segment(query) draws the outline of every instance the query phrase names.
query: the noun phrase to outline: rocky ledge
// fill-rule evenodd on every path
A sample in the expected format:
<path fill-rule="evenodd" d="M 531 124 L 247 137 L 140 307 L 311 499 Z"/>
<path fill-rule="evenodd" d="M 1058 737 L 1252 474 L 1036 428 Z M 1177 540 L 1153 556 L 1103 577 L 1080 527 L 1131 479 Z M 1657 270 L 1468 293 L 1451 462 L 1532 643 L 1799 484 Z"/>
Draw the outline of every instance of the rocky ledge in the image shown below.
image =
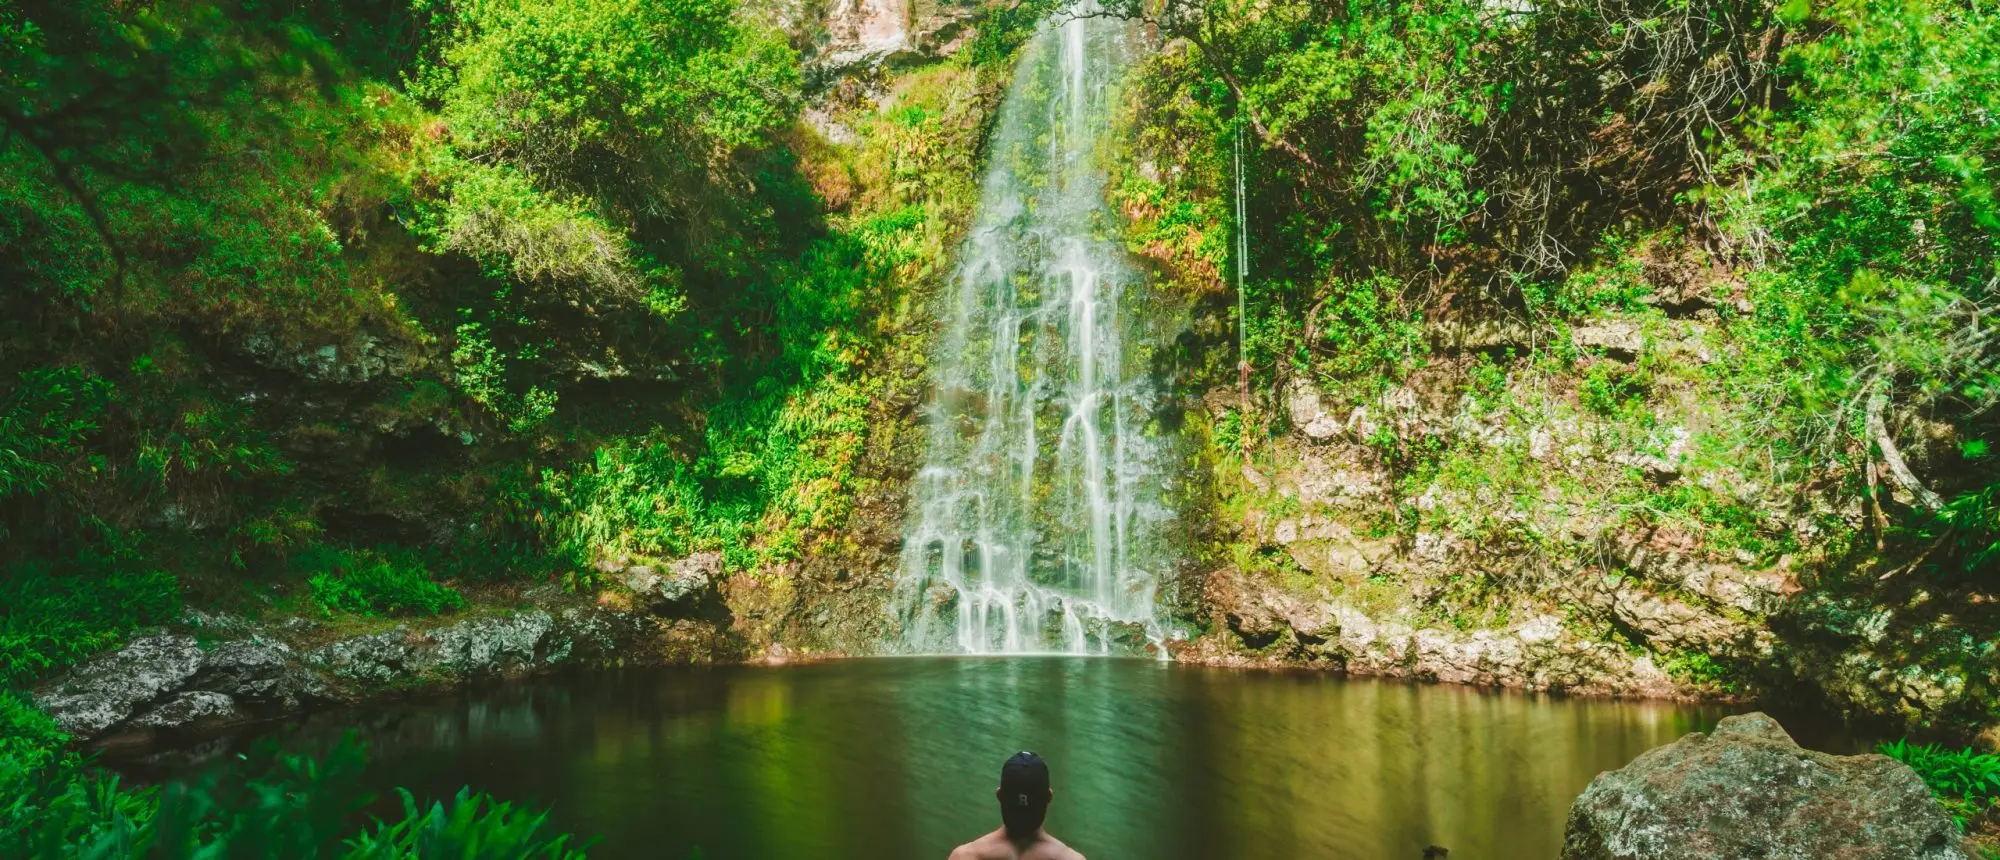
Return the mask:
<path fill-rule="evenodd" d="M 49 683 L 36 693 L 37 702 L 75 741 L 100 746 L 145 743 L 200 734 L 231 725 L 403 692 L 564 670 L 743 659 L 745 650 L 724 624 L 711 619 L 658 614 L 660 609 L 714 603 L 714 596 L 691 593 L 684 576 L 650 580 L 633 608 L 556 598 L 540 606 L 480 610 L 473 616 L 428 625 L 404 623 L 372 632 L 339 634 L 303 618 L 256 625 L 226 616 L 190 612 L 182 624 L 138 636 L 121 649 L 101 654 Z"/>
<path fill-rule="evenodd" d="M 1968 856 L 1957 827 L 1911 768 L 1883 755 L 1838 756 L 1801 749 L 1776 721 L 1760 712 L 1723 719 L 1711 734 L 1692 733 L 1671 744 L 1648 751 L 1620 770 L 1600 774 L 1571 806 L 1562 860 L 1684 860 L 1757 857 L 1784 860 L 1962 860 Z"/>
<path fill-rule="evenodd" d="M 1226 569 L 1211 572 L 1204 583 L 1203 606 L 1211 612 L 1209 635 L 1171 645 L 1174 660 L 1228 666 L 1299 666 L 1334 670 L 1352 674 L 1524 689 L 1667 698 L 1685 694 L 1648 655 L 1632 653 L 1602 639 L 1577 634 L 1552 614 L 1531 615 L 1501 629 L 1462 630 L 1409 624 L 1374 614 L 1331 595 L 1303 595 L 1241 571 Z"/>

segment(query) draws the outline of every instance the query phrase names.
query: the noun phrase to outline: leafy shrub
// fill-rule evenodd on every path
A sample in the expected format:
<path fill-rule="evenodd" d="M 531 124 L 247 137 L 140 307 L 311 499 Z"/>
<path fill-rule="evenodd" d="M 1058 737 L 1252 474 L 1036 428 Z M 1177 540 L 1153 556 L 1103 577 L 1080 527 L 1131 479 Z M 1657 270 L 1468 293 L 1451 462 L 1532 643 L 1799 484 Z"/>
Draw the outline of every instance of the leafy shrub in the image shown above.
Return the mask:
<path fill-rule="evenodd" d="M 405 818 L 350 841 L 350 860 L 386 860 L 409 857 L 502 857 L 523 860 L 568 860 L 584 857 L 582 850 L 571 847 L 569 835 L 548 833 L 546 812 L 531 813 L 462 788 L 448 806 L 440 801 L 421 812 L 409 791 L 398 789 L 404 801 Z"/>
<path fill-rule="evenodd" d="M 0 857 L 148 857 L 163 858 L 268 857 L 386 860 L 390 858 L 454 858 L 458 860 L 583 857 L 568 835 L 547 832 L 545 813 L 529 813 L 463 789 L 448 807 L 439 803 L 420 813 L 414 798 L 404 791 L 406 818 L 354 833 L 355 819 L 374 799 L 362 786 L 366 754 L 350 735 L 322 758 L 281 752 L 270 742 L 259 746 L 242 760 L 160 788 L 123 786 L 116 775 L 94 767 L 81 757 L 46 745 L 0 742 L 0 819 Z M 0 694 L 0 720 L 18 717 L 7 697 Z"/>
<path fill-rule="evenodd" d="M 1971 749 L 1950 749 L 1937 744 L 1914 744 L 1905 739 L 1877 744 L 1877 751 L 1911 766 L 1961 826 L 1970 818 L 1992 807 L 2000 798 L 2000 756 L 1977 752 Z"/>
<path fill-rule="evenodd" d="M 1578 398 L 1585 408 L 1601 416 L 1610 416 L 1641 408 L 1648 388 L 1643 374 L 1609 360 L 1599 360 L 1590 367 L 1580 385 Z"/>
<path fill-rule="evenodd" d="M 0 744 L 0 815 L 0 856 L 30 858 L 89 857 L 130 857 L 143 856 L 158 797 L 156 790 L 123 786 L 116 775 L 90 767 L 79 755 L 50 748 Z"/>
<path fill-rule="evenodd" d="M 1217 453 L 1228 455 L 1240 454 L 1242 448 L 1244 428 L 1241 414 L 1237 409 L 1232 408 L 1224 410 L 1211 427 L 1210 440 Z"/>
<path fill-rule="evenodd" d="M 33 495 L 49 488 L 82 450 L 82 440 L 98 430 L 111 384 L 75 368 L 59 367 L 24 371 L 9 394 L 0 399 L 0 499 L 19 493 Z M 4 525 L 0 525 L 0 538 L 6 535 Z"/>
<path fill-rule="evenodd" d="M 85 553 L 74 558 L 62 572 L 46 561 L 23 562 L 0 570 L 0 604 L 7 611 L 0 615 L 0 686 L 27 683 L 68 666 L 90 654 L 117 645 L 133 628 L 170 622 L 178 613 L 180 605 L 176 582 L 173 576 L 158 570 L 131 570 L 127 560 Z"/>
<path fill-rule="evenodd" d="M 341 612 L 362 615 L 434 615 L 466 605 L 463 597 L 450 587 L 433 581 L 421 558 L 405 550 L 352 550 L 320 546 L 302 552 L 296 565 L 307 574 L 314 603 L 328 616 Z"/>
<path fill-rule="evenodd" d="M 1380 387 L 1422 365 L 1428 351 L 1419 314 L 1405 306 L 1402 297 L 1403 284 L 1392 278 L 1381 276 L 1365 280 L 1335 280 L 1327 296 L 1307 315 L 1305 347 L 1319 358 L 1317 367 L 1322 373 L 1343 380 L 1355 380 L 1364 392 Z"/>
<path fill-rule="evenodd" d="M 1669 676 L 1684 683 L 1714 687 L 1729 693 L 1735 690 L 1734 676 L 1730 668 L 1705 652 L 1682 650 L 1669 655 L 1661 667 Z"/>
<path fill-rule="evenodd" d="M 26 694 L 0 689 L 0 759 L 16 762 L 35 762 L 67 741 L 66 737 L 49 717 L 38 709 Z"/>

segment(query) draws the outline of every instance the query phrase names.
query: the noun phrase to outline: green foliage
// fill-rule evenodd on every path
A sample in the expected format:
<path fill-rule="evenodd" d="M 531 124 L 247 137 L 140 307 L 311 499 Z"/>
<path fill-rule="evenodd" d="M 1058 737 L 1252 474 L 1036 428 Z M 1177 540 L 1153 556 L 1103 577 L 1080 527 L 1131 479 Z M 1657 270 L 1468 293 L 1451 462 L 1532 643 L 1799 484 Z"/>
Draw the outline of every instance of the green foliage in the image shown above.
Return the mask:
<path fill-rule="evenodd" d="M 30 756 L 0 748 L 0 797 L 8 798 L 0 809 L 0 855 L 12 857 L 64 858 L 141 857 L 148 844 L 146 837 L 156 808 L 157 790 L 122 786 L 117 776 L 88 767 L 76 754 L 44 750 Z"/>
<path fill-rule="evenodd" d="M 571 846 L 568 834 L 549 834 L 546 812 L 531 813 L 463 788 L 447 805 L 440 801 L 421 811 L 410 792 L 399 789 L 404 805 L 404 818 L 384 825 L 349 842 L 348 860 L 399 860 L 403 858 L 517 858 L 527 860 L 582 860 L 584 852 Z"/>
<path fill-rule="evenodd" d="M 1226 409 L 1210 429 L 1209 440 L 1218 453 L 1228 456 L 1240 455 L 1243 447 L 1245 429 L 1240 411 L 1235 409 Z"/>
<path fill-rule="evenodd" d="M 1307 314 L 1305 347 L 1315 355 L 1310 366 L 1319 373 L 1363 387 L 1382 384 L 1400 378 L 1421 365 L 1428 349 L 1418 315 L 1401 305 L 1401 284 L 1392 278 L 1378 277 L 1360 282 L 1337 279 L 1332 282 L 1329 294 Z"/>
<path fill-rule="evenodd" d="M 1611 416 L 1642 409 L 1647 391 L 1646 379 L 1643 372 L 1615 361 L 1599 360 L 1591 364 L 1582 379 L 1579 389 L 1579 401 L 1587 409 L 1601 416 Z"/>
<path fill-rule="evenodd" d="M 1669 654 L 1661 667 L 1670 677 L 1681 683 L 1713 688 L 1726 692 L 1736 692 L 1735 672 L 1708 653 L 1688 650 L 1680 650 Z"/>
<path fill-rule="evenodd" d="M 1903 762 L 1913 768 L 1962 828 L 1969 819 L 1982 813 L 2000 801 L 2000 756 L 1975 751 L 1969 748 L 1953 749 L 1936 744 L 1915 744 L 1906 739 L 1878 743 L 1877 752 Z"/>
<path fill-rule="evenodd" d="M 122 785 L 118 777 L 54 746 L 60 736 L 44 736 L 31 746 L 15 741 L 11 698 L 0 693 L 0 727 L 9 731 L 0 741 L 0 856 L 46 858 L 147 857 L 168 858 L 281 857 L 346 859 L 425 858 L 468 860 L 527 858 L 582 858 L 569 836 L 548 832 L 545 813 L 529 813 L 463 789 L 452 802 L 423 809 L 404 791 L 406 817 L 356 833 L 353 823 L 374 798 L 361 787 L 366 755 L 351 736 L 320 758 L 280 752 L 274 744 L 262 744 L 238 762 L 207 770 L 193 780 L 139 788 Z"/>
<path fill-rule="evenodd" d="M 485 328 L 477 323 L 464 323 L 457 328 L 452 360 L 459 388 L 476 401 L 504 419 L 509 429 L 516 433 L 525 433 L 546 421 L 554 414 L 557 396 L 555 392 L 534 385 L 517 398 L 504 385 L 505 368 L 500 356 L 487 337 Z"/>
<path fill-rule="evenodd" d="M 800 100 L 797 60 L 783 36 L 724 0 L 335 4 L 174 2 L 134 8 L 91 0 L 0 10 L 0 279 L 21 287 L 0 294 L 0 376 L 23 383 L 0 395 L 0 562 L 142 543 L 191 575 L 279 568 L 295 549 L 327 537 L 360 543 L 409 538 L 378 527 L 416 506 L 433 518 L 477 524 L 453 541 L 545 557 L 544 513 L 532 499 L 540 472 L 565 473 L 588 461 L 600 443 L 682 434 L 711 398 L 756 403 L 727 435 L 746 448 L 778 414 L 841 405 L 840 419 L 793 433 L 848 432 L 865 398 L 851 376 L 864 335 L 823 336 L 857 320 L 860 284 L 845 251 L 823 251 L 820 208 L 790 152 Z M 304 573 L 326 611 L 438 612 L 459 600 L 409 565 L 366 554 Z M 816 483 L 792 505 L 822 523 L 841 507 L 812 451 L 783 455 L 774 481 Z M 831 372 L 850 374 L 831 394 L 812 390 Z M 601 380 L 626 380 L 642 392 L 609 392 Z M 785 484 L 755 499 L 790 499 Z"/>
<path fill-rule="evenodd" d="M 698 446 L 660 433 L 599 448 L 589 467 L 548 476 L 542 486 L 548 510 L 560 511 L 554 543 L 569 555 L 586 556 L 596 548 L 669 556 L 716 548 L 733 570 L 797 558 L 807 531 L 837 527 L 852 505 L 849 486 L 867 429 L 866 410 L 880 382 L 856 375 L 866 343 L 852 325 L 871 298 L 870 289 L 903 260 L 901 236 L 924 225 L 910 210 L 898 210 L 864 222 L 850 234 L 835 234 L 811 246 L 779 295 L 776 330 L 781 351 L 773 372 L 710 408 Z"/>
<path fill-rule="evenodd" d="M 132 560 L 85 553 L 58 565 L 45 561 L 29 561 L 0 568 L 0 682 L 0 687 L 34 682 L 93 653 L 118 645 L 133 628 L 166 623 L 179 614 L 180 602 L 175 578 L 166 572 L 138 567 Z"/>
<path fill-rule="evenodd" d="M 1520 547 L 1561 547 L 1552 522 L 1682 526 L 1704 549 L 1748 551 L 1767 563 L 1802 546 L 1769 512 L 1809 495 L 1815 508 L 1883 510 L 1886 556 L 1971 589 L 2000 557 L 1996 463 L 1976 444 L 2000 430 L 1994 328 L 2000 236 L 2000 12 L 1991 4 L 1914 0 L 1788 4 L 1726 0 L 1539 3 L 1530 14 L 1497 13 L 1481 2 L 1244 3 L 1236 0 L 1172 0 L 1117 6 L 1193 46 L 1150 59 L 1137 86 L 1138 157 L 1187 168 L 1119 179 L 1140 221 L 1134 245 L 1181 266 L 1190 286 L 1214 288 L 1200 264 L 1228 267 L 1180 222 L 1205 211 L 1215 234 L 1234 190 L 1229 157 L 1237 135 L 1245 142 L 1250 229 L 1248 354 L 1271 401 L 1299 374 L 1363 409 L 1393 383 L 1424 392 L 1460 374 L 1482 423 L 1524 436 L 1574 423 L 1590 486 L 1565 487 L 1563 469 L 1518 461 L 1518 452 L 1462 452 L 1464 428 L 1372 440 L 1407 499 L 1441 492 L 1446 507 L 1502 501 Z M 1602 359 L 1571 336 L 1609 316 L 1646 332 L 1636 360 Z M 1946 500 L 1938 512 L 1886 480 L 1881 434 L 1902 446 L 1920 481 Z M 1447 518 L 1476 531 L 1495 525 L 1478 516 L 1448 517 L 1402 507 L 1397 527 Z M 1835 558 L 1855 528 L 1823 516 L 1818 538 Z M 1631 465 L 1652 456 L 1679 460 L 1672 471 Z M 1697 444 L 1667 456 L 1666 432 Z M 1505 360 L 1458 354 L 1499 344 Z"/>
<path fill-rule="evenodd" d="M 35 495 L 52 489 L 65 469 L 78 467 L 84 440 L 98 429 L 109 395 L 109 384 L 76 368 L 47 368 L 22 372 L 18 385 L 0 403 L 0 500 L 16 494 Z"/>
<path fill-rule="evenodd" d="M 973 66 L 995 66 L 1007 63 L 1052 13 L 1060 14 L 1071 5 L 1070 0 L 1024 0 L 989 8 L 965 52 Z"/>
<path fill-rule="evenodd" d="M 1957 560 L 1957 569 L 1941 571 L 1950 574 L 1988 570 L 2000 559 L 2000 483 L 1992 483 L 1960 494 L 1948 500 L 1940 511 L 1918 520 L 1911 529 L 1912 536 L 1938 546 L 1948 546 L 1948 556 Z"/>
<path fill-rule="evenodd" d="M 51 718 L 38 709 L 27 694 L 0 687 L 0 760 L 29 769 L 36 767 L 68 740 Z"/>
<path fill-rule="evenodd" d="M 293 563 L 311 586 L 312 600 L 323 614 L 348 613 L 360 615 L 433 615 L 465 606 L 464 598 L 448 586 L 433 581 L 421 557 L 413 552 L 391 548 L 372 550 L 314 546 L 301 551 Z"/>
<path fill-rule="evenodd" d="M 752 270 L 750 257 L 771 229 L 750 190 L 750 178 L 730 166 L 739 151 L 769 146 L 772 134 L 797 114 L 799 81 L 796 58 L 777 33 L 741 22 L 729 0 L 600 0 L 560 4 L 487 0 L 449 5 L 450 29 L 437 62 L 418 71 L 414 91 L 437 102 L 452 137 L 434 169 L 448 193 L 427 208 L 419 229 L 438 247 L 498 264 L 518 280 L 566 300 L 619 301 L 670 314 L 682 306 L 680 264 L 692 238 L 706 247 L 686 264 L 738 277 Z M 660 229 L 673 220 L 683 222 L 679 231 Z"/>

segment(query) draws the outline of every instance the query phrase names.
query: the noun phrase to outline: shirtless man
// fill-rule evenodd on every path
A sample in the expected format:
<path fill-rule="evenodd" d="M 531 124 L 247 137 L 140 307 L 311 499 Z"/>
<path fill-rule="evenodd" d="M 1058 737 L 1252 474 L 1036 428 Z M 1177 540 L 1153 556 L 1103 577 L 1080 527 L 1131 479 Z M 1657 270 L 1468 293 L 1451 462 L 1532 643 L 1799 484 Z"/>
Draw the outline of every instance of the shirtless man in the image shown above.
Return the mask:
<path fill-rule="evenodd" d="M 954 850 L 948 860 L 1084 860 L 1084 856 L 1073 850 L 1041 828 L 1053 794 L 1047 764 L 1034 753 L 1025 751 L 1016 754 L 1003 764 L 1000 786 L 995 794 L 1001 804 L 1002 827 Z"/>

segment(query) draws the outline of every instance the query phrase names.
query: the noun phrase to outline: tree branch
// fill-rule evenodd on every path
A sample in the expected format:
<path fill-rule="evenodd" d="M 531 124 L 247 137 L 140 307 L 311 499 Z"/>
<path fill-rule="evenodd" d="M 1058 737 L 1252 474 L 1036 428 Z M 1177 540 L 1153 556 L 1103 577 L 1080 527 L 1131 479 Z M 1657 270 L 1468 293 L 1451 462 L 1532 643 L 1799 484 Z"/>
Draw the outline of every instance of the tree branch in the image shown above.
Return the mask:
<path fill-rule="evenodd" d="M 1884 414 L 1887 407 L 1890 372 L 1884 374 L 1883 382 L 1868 399 L 1866 410 L 1866 431 L 1880 451 L 1882 462 L 1886 467 L 1889 477 L 1901 488 L 1911 495 L 1919 507 L 1934 513 L 1944 509 L 1944 500 L 1938 494 L 1926 487 L 1908 467 L 1887 429 Z"/>

